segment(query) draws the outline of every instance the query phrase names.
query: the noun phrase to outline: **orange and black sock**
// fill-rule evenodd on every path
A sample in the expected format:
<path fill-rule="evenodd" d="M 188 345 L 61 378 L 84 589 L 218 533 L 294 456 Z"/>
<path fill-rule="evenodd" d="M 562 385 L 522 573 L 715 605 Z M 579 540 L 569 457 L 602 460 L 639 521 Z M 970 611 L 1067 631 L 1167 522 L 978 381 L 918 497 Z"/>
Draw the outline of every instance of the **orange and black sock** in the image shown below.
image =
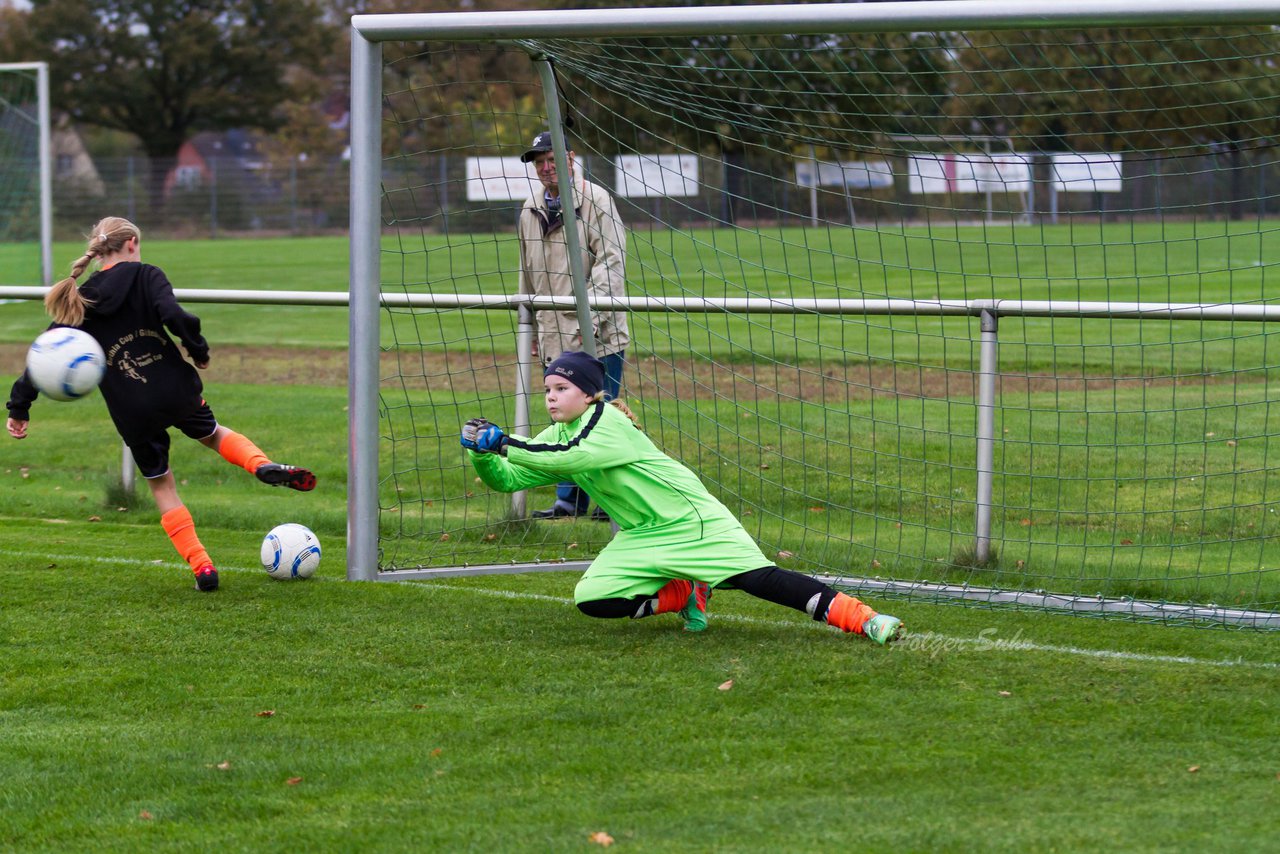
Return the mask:
<path fill-rule="evenodd" d="M 844 631 L 862 634 L 865 622 L 875 616 L 876 612 L 858 599 L 843 593 L 837 593 L 831 603 L 826 616 L 827 623 Z"/>
<path fill-rule="evenodd" d="M 653 612 L 656 614 L 674 612 L 679 611 L 684 608 L 693 589 L 690 581 L 682 579 L 671 579 L 657 593 L 657 605 Z"/>
<path fill-rule="evenodd" d="M 691 582 L 683 579 L 671 579 L 654 595 L 637 597 L 630 599 L 601 600 L 594 603 L 581 603 L 578 608 L 593 616 L 617 616 L 612 613 L 606 613 L 601 607 L 605 601 L 625 604 L 639 601 L 639 606 L 631 615 L 632 619 L 637 619 L 663 613 L 679 611 L 684 607 L 693 589 Z"/>
<path fill-rule="evenodd" d="M 161 524 L 179 554 L 186 560 L 193 571 L 203 566 L 213 564 L 210 558 L 197 536 L 193 520 L 186 506 L 180 506 L 163 514 L 161 518 Z"/>
<path fill-rule="evenodd" d="M 250 440 L 242 434 L 231 431 L 224 436 L 219 447 L 219 452 L 222 457 L 232 464 L 243 468 L 252 474 L 257 472 L 258 468 L 270 462 L 269 458 Z"/>

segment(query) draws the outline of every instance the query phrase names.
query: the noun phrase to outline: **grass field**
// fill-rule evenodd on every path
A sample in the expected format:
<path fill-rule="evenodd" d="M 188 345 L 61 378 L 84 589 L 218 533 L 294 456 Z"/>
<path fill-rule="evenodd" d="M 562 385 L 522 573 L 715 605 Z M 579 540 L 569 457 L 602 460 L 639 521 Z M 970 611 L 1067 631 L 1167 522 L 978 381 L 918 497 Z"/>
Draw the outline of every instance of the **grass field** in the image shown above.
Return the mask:
<path fill-rule="evenodd" d="M 904 618 L 912 634 L 899 648 L 881 649 L 730 591 L 713 598 L 711 630 L 685 636 L 674 620 L 593 622 L 571 607 L 572 574 L 547 573 L 384 585 L 344 583 L 346 390 L 260 346 L 303 347 L 310 362 L 346 345 L 343 310 L 198 307 L 215 350 L 206 393 L 221 421 L 251 436 L 277 459 L 313 466 L 321 482 L 314 494 L 269 490 L 194 443 L 175 438 L 173 467 L 224 582 L 215 595 L 198 594 L 162 532 L 149 497 L 128 502 L 114 487 L 120 447 L 99 400 L 37 405 L 29 439 L 0 443 L 0 849 L 19 851 L 352 851 L 596 851 L 734 851 L 807 851 L 837 847 L 913 851 L 1262 851 L 1274 845 L 1280 762 L 1275 737 L 1280 661 L 1273 633 L 1215 631 L 896 601 L 874 603 Z M 1215 447 L 1256 494 L 1191 490 L 1188 457 L 1144 454 L 1139 443 L 1109 463 L 1137 494 L 1108 496 L 1122 516 L 1154 502 L 1161 489 L 1186 502 L 1187 540 L 1205 564 L 1271 548 L 1271 411 L 1265 382 L 1200 410 L 1230 416 L 1239 445 Z M 146 258 L 166 267 L 179 287 L 345 288 L 342 240 L 149 243 Z M 1136 431 L 1123 413 L 1175 409 L 1171 400 L 1121 392 L 1105 419 L 1005 417 L 1025 507 L 1081 487 L 1079 453 L 1058 454 L 1052 473 L 1038 474 L 1031 458 Z M 809 529 L 849 537 L 860 555 L 914 534 L 864 522 L 879 504 L 966 488 L 958 466 L 870 467 L 857 454 L 829 475 L 848 490 Z M 948 461 L 931 442 L 971 417 L 971 400 L 941 401 L 892 414 L 911 428 L 885 433 L 884 400 L 853 404 L 838 424 L 794 401 L 789 412 L 760 409 L 757 422 L 802 422 L 858 436 L 862 419 L 878 427 L 873 446 L 899 460 Z M 309 524 L 326 548 L 316 579 L 276 583 L 256 566 L 261 535 L 283 520 Z M 648 429 L 701 467 L 764 448 L 756 422 L 739 427 L 739 444 L 702 448 L 702 417 L 668 407 L 655 409 Z M 1076 530 L 1090 546 L 1088 519 L 1051 518 L 1023 528 L 1012 514 L 1006 535 L 1021 534 L 1047 565 L 1075 560 L 1069 547 L 1042 545 Z M 746 508 L 773 480 L 788 485 L 816 445 L 777 446 L 774 467 L 732 481 Z M 0 305 L 5 376 L 42 322 L 34 305 Z M 1188 451 L 1220 424 L 1169 417 L 1155 446 Z M 1090 412 L 1086 391 L 1030 392 L 1069 411 Z M 941 531 L 965 511 L 923 504 Z M 826 359 L 819 338 L 802 338 L 799 361 Z M 1250 356 L 1267 352 L 1263 338 L 1221 345 Z M 1238 292 L 1230 274 L 1224 284 L 1202 279 L 1194 293 Z M 919 347 L 943 358 L 947 342 L 923 335 Z M 739 350 L 750 325 L 729 334 L 724 352 Z M 481 344 L 495 347 L 507 330 L 495 324 Z M 471 489 L 459 466 L 448 489 Z M 563 530 L 597 537 L 603 526 L 578 526 Z"/>

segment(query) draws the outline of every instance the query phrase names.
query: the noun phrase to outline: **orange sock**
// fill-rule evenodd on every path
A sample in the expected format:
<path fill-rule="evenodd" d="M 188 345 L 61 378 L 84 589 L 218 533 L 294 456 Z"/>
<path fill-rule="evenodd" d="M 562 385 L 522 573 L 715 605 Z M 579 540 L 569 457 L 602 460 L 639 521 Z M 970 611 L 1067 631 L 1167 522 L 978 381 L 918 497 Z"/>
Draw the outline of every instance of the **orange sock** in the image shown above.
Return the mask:
<path fill-rule="evenodd" d="M 678 611 L 684 608 L 692 591 L 692 583 L 682 579 L 672 579 L 657 592 L 658 606 L 653 613 L 658 614 Z"/>
<path fill-rule="evenodd" d="M 827 623 L 846 632 L 862 634 L 865 622 L 875 616 L 876 612 L 858 599 L 843 593 L 838 593 L 830 605 L 827 614 Z"/>
<path fill-rule="evenodd" d="M 251 473 L 255 473 L 260 466 L 270 462 L 269 458 L 250 440 L 243 435 L 233 431 L 225 435 L 219 447 L 219 452 L 222 457 L 232 464 L 243 468 Z"/>
<path fill-rule="evenodd" d="M 197 536 L 193 520 L 186 506 L 180 506 L 163 514 L 161 518 L 161 524 L 179 554 L 186 560 L 193 571 L 202 566 L 213 564 L 210 558 Z"/>

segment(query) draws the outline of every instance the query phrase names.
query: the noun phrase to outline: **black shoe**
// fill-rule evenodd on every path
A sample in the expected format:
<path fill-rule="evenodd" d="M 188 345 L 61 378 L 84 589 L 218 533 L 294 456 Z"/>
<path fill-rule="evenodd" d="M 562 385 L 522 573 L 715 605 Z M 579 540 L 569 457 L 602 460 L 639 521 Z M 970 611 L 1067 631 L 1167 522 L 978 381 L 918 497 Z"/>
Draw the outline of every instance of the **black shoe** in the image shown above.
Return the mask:
<path fill-rule="evenodd" d="M 533 511 L 530 518 L 539 519 L 545 519 L 569 517 L 576 517 L 584 514 L 577 513 L 566 509 L 557 503 L 550 508 L 545 510 Z"/>
<path fill-rule="evenodd" d="M 597 506 L 591 512 L 590 516 L 593 521 L 608 523 L 612 521 L 610 515 L 601 508 Z"/>
<path fill-rule="evenodd" d="M 311 491 L 316 486 L 316 479 L 313 473 L 303 468 L 273 463 L 267 463 L 258 467 L 255 472 L 256 477 L 262 482 L 274 486 L 285 486 L 300 491 Z"/>
<path fill-rule="evenodd" d="M 193 571 L 197 587 L 197 589 L 203 592 L 211 592 L 217 590 L 219 581 L 216 569 L 210 564 L 206 564 Z"/>
<path fill-rule="evenodd" d="M 577 513 L 572 513 L 566 510 L 562 507 L 557 506 L 544 510 L 536 510 L 530 513 L 531 519 L 560 519 L 564 516 L 577 516 Z"/>

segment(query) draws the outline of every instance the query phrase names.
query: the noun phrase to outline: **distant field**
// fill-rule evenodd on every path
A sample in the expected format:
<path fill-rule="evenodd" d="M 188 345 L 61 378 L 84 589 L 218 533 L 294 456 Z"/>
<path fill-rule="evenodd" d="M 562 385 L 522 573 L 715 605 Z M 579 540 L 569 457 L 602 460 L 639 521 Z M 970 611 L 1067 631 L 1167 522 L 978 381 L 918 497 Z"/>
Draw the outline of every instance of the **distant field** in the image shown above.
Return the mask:
<path fill-rule="evenodd" d="M 1276 299 L 1268 276 L 1280 262 L 1280 231 L 1272 222 L 1253 222 L 867 229 L 767 229 L 758 235 L 729 229 L 697 229 L 684 232 L 635 230 L 629 236 L 628 278 L 631 295 L 1097 300 L 1210 303 L 1263 303 Z M 971 357 L 965 343 L 976 338 L 975 320 L 920 317 L 854 318 L 696 316 L 676 329 L 666 315 L 632 317 L 635 351 L 667 354 L 696 350 L 736 364 L 770 356 L 785 360 L 875 362 L 888 357 L 901 364 L 967 367 Z M 1136 376 L 1268 367 L 1270 336 L 1260 324 L 1010 319 L 1001 322 L 1002 364 L 1009 371 Z M 346 290 L 348 265 L 346 238 L 146 242 L 144 258 L 165 268 L 178 288 L 258 288 L 280 290 Z M 384 242 L 383 277 L 388 289 L 444 293 L 515 293 L 517 283 L 513 234 L 439 235 L 408 234 Z M 271 340 L 287 346 L 343 347 L 348 337 L 344 310 L 301 307 L 275 310 L 211 305 L 201 310 L 211 322 L 224 321 L 220 343 L 251 345 Z M 509 351 L 513 318 L 506 312 L 444 312 L 425 346 L 438 352 L 463 342 L 471 352 Z M 0 341 L 23 342 L 40 322 L 38 308 L 17 306 L 0 314 Z M 386 325 L 384 341 L 418 340 L 417 322 L 398 316 Z M 19 248 L 0 245 L 0 283 L 9 283 Z M 63 271 L 83 245 L 67 242 L 56 246 L 55 266 Z"/>

